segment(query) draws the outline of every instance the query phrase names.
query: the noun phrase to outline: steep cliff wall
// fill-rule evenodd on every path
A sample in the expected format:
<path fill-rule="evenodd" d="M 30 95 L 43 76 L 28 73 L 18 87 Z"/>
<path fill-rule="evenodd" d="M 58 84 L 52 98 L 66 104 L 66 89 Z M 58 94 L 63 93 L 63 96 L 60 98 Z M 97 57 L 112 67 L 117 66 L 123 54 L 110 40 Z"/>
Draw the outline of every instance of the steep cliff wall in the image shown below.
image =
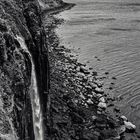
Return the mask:
<path fill-rule="evenodd" d="M 17 38 L 18 35 L 23 39 L 27 47 L 33 58 L 37 78 L 37 82 L 41 104 L 41 108 L 43 113 L 43 124 L 48 124 L 47 123 L 47 115 L 48 117 L 47 110 L 48 97 L 49 83 L 49 68 L 48 55 L 46 41 L 46 36 L 42 24 L 41 17 L 40 13 L 41 13 L 39 5 L 37 0 L 1 0 L 0 3 L 0 64 L 0 121 L 0 138 L 6 140 L 4 139 L 11 140 L 34 140 L 33 121 L 31 100 L 30 96 L 31 78 L 31 70 L 32 72 L 31 59 L 28 53 L 23 50 L 21 44 Z M 44 130 L 47 134 L 46 126 L 44 125 Z"/>

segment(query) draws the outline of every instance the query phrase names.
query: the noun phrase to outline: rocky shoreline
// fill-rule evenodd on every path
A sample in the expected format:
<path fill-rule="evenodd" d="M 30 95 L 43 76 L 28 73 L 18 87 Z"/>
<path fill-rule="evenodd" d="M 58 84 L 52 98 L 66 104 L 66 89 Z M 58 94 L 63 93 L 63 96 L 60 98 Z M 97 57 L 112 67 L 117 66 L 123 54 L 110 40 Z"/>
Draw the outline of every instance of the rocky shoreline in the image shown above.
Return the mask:
<path fill-rule="evenodd" d="M 0 62 L 0 140 L 34 140 L 39 139 L 35 133 L 42 134 L 40 139 L 49 140 L 99 140 L 124 139 L 124 134 L 131 131 L 130 137 L 125 140 L 129 140 L 133 136 L 138 136 L 133 138 L 136 140 L 140 138 L 135 131 L 135 126 L 129 122 L 125 116 L 118 115 L 120 111 L 117 107 L 115 110 L 115 117 L 111 115 L 108 111 L 106 111 L 109 106 L 113 106 L 114 99 L 109 97 L 104 90 L 103 80 L 109 73 L 105 73 L 104 77 L 98 76 L 98 72 L 87 69 L 84 64 L 78 63 L 71 51 L 63 46 L 59 46 L 59 39 L 55 32 L 55 28 L 64 21 L 56 18 L 52 15 L 68 9 L 75 5 L 73 4 L 67 4 L 59 0 L 1 0 L 0 5 Z M 47 4 L 48 9 L 43 13 L 39 2 Z M 35 92 L 37 96 L 34 97 Z"/>
<path fill-rule="evenodd" d="M 67 139 L 82 140 L 120 140 L 139 139 L 139 136 L 137 134 L 135 125 L 128 121 L 126 117 L 120 114 L 120 109 L 116 107 L 114 110 L 113 115 L 108 112 L 107 108 L 114 106 L 115 99 L 108 96 L 104 89 L 104 79 L 106 79 L 109 74 L 108 72 L 105 72 L 104 76 L 98 76 L 98 72 L 91 69 L 87 69 L 86 65 L 79 63 L 70 50 L 64 47 L 59 45 L 59 39 L 55 33 L 55 28 L 64 21 L 57 19 L 50 15 L 50 16 L 44 19 L 45 23 L 45 29 L 48 35 L 49 51 L 50 70 L 51 76 L 50 74 L 51 97 L 51 113 L 52 123 L 51 132 L 54 134 L 50 137 L 53 139 L 59 139 L 63 140 Z M 51 21 L 49 25 L 46 24 L 46 21 Z M 116 80 L 116 77 L 112 77 L 113 80 Z M 114 84 L 112 81 L 112 85 Z M 131 133 L 131 135 L 128 134 Z"/>

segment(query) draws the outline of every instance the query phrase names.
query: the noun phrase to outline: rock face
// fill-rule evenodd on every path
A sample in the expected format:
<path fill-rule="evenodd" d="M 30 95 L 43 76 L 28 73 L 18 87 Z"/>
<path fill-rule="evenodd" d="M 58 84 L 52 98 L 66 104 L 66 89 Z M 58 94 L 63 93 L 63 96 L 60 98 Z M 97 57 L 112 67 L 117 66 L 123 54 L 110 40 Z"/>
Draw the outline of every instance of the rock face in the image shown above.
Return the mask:
<path fill-rule="evenodd" d="M 49 103 L 48 101 L 49 99 L 48 93 L 49 89 L 49 66 L 48 57 L 47 42 L 45 33 L 44 29 L 42 25 L 41 17 L 40 13 L 41 13 L 38 1 L 36 0 L 1 0 L 0 3 L 0 98 L 0 118 L 1 122 L 0 129 L 0 139 L 15 140 L 35 140 L 33 129 L 32 114 L 32 108 L 30 95 L 31 77 L 31 71 L 32 67 L 31 64 L 31 60 L 28 53 L 23 50 L 17 38 L 18 35 L 23 38 L 28 48 L 29 52 L 32 56 L 34 62 L 36 74 L 40 100 L 41 102 L 41 107 L 43 114 L 43 118 L 44 130 L 46 134 L 43 139 L 46 139 L 48 133 L 47 126 L 47 121 L 49 114 L 48 115 Z"/>

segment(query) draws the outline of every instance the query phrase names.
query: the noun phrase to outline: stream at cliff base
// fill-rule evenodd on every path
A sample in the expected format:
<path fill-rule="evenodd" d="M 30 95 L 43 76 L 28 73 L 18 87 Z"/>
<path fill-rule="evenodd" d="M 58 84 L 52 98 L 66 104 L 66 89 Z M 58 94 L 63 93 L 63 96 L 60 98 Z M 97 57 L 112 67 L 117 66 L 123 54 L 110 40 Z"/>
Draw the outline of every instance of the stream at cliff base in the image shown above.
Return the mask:
<path fill-rule="evenodd" d="M 78 55 L 77 58 L 79 62 L 84 63 L 88 62 L 87 65 L 91 67 L 101 75 L 106 72 L 110 73 L 107 82 L 106 80 L 106 85 L 110 82 L 114 82 L 112 77 L 116 77 L 115 84 L 113 88 L 109 94 L 122 99 L 115 104 L 120 108 L 123 115 L 127 116 L 130 121 L 137 125 L 137 129 L 140 134 L 140 1 L 138 0 L 89 0 L 65 0 L 65 2 L 77 3 L 75 4 L 77 5 L 70 10 L 59 13 L 58 17 L 63 19 L 66 21 L 60 25 L 56 31 L 59 37 L 60 41 L 60 45 L 64 45 L 65 47 L 69 48 Z"/>

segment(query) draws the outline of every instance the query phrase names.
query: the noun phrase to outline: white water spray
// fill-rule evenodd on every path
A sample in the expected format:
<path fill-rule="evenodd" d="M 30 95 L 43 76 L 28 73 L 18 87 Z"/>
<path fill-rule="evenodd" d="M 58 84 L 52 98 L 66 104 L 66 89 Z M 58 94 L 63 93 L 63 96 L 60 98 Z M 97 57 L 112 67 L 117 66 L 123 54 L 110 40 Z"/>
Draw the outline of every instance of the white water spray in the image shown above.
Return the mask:
<path fill-rule="evenodd" d="M 42 118 L 42 113 L 40 105 L 40 100 L 38 92 L 36 77 L 35 68 L 32 57 L 27 47 L 23 38 L 19 36 L 17 36 L 17 39 L 20 44 L 20 45 L 24 51 L 28 53 L 29 54 L 32 66 L 31 82 L 30 93 L 32 107 L 33 115 L 33 122 L 34 128 L 35 140 L 43 140 L 43 133 Z"/>

